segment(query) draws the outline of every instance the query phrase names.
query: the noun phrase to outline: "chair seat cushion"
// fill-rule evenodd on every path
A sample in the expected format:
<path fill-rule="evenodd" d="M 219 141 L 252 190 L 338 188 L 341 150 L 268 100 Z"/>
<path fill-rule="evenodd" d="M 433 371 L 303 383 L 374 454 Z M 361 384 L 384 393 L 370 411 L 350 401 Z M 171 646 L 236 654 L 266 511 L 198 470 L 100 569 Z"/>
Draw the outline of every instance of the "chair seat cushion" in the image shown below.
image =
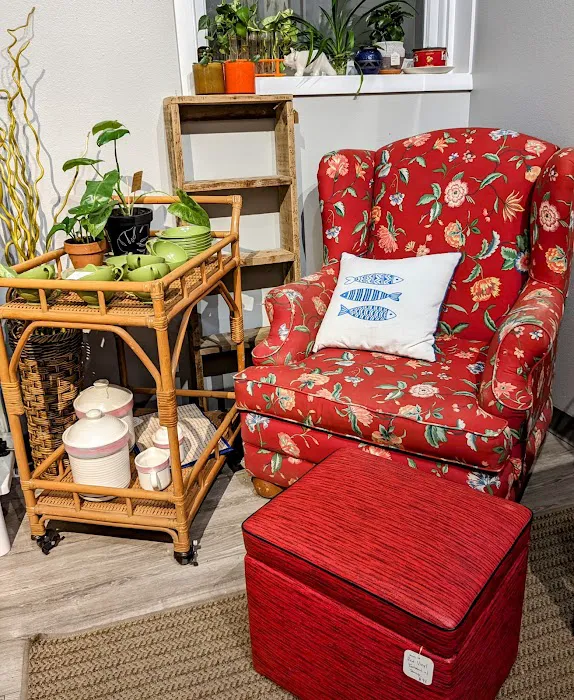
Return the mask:
<path fill-rule="evenodd" d="M 479 341 L 448 338 L 437 340 L 437 361 L 430 362 L 365 351 L 346 351 L 329 348 L 310 355 L 303 363 L 292 365 L 250 367 L 234 377 L 238 408 L 291 421 L 341 435 L 352 435 L 374 444 L 393 447 L 416 454 L 478 467 L 487 471 L 499 471 L 509 455 L 512 442 L 511 433 L 506 419 L 486 413 L 478 404 L 477 393 L 484 366 L 486 346 Z"/>

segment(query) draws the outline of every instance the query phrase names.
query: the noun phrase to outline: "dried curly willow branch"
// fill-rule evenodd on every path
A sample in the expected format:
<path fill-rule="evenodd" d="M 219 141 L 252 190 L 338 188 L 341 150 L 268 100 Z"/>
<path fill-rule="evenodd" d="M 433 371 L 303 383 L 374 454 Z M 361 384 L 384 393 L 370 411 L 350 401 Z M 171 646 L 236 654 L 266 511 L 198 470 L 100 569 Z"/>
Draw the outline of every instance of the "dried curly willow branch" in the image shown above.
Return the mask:
<path fill-rule="evenodd" d="M 40 225 L 39 220 L 40 202 L 38 184 L 45 174 L 41 161 L 41 145 L 37 131 L 29 116 L 28 102 L 23 90 L 21 64 L 23 56 L 31 41 L 24 38 L 30 25 L 35 8 L 31 9 L 24 24 L 13 29 L 6 29 L 11 39 L 7 49 L 7 54 L 11 67 L 10 76 L 13 83 L 7 87 L 0 87 L 0 99 L 6 101 L 6 115 L 0 118 L 0 221 L 7 234 L 4 252 L 7 260 L 11 264 L 15 262 L 14 252 L 18 261 L 28 260 L 35 256 L 40 236 Z M 27 163 L 25 154 L 32 154 L 34 162 L 32 169 Z M 20 39 L 18 32 L 23 32 Z"/>

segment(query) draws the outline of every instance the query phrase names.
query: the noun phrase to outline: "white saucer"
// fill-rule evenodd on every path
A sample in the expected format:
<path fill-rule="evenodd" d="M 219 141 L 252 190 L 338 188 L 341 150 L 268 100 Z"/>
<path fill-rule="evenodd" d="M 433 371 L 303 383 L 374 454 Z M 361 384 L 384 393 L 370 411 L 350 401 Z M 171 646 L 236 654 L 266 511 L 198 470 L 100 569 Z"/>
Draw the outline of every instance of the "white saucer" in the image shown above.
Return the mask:
<path fill-rule="evenodd" d="M 403 72 L 406 74 L 443 74 L 451 72 L 454 68 L 454 66 L 426 66 L 424 67 L 417 67 L 403 68 Z"/>

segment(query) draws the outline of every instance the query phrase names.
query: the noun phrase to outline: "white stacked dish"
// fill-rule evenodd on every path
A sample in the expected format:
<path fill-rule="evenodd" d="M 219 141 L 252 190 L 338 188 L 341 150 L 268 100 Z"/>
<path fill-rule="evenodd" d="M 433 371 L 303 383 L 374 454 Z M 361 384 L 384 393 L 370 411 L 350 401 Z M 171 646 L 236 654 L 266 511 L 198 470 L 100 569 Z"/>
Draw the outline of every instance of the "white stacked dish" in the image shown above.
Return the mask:
<path fill-rule="evenodd" d="M 128 487 L 130 483 L 129 433 L 126 423 L 112 415 L 107 415 L 97 408 L 88 411 L 85 417 L 80 419 L 64 432 L 62 439 L 69 457 L 74 482 L 78 484 L 122 488 Z M 89 494 L 79 494 L 87 501 L 111 501 L 115 496 L 104 496 Z"/>
<path fill-rule="evenodd" d="M 135 443 L 135 438 L 133 416 L 133 395 L 131 391 L 124 387 L 112 384 L 106 379 L 97 379 L 93 385 L 81 392 L 75 400 L 73 405 L 78 419 L 85 418 L 89 410 L 98 409 L 105 414 L 115 416 L 124 422 L 128 428 L 129 440 L 129 448 L 132 449 Z"/>

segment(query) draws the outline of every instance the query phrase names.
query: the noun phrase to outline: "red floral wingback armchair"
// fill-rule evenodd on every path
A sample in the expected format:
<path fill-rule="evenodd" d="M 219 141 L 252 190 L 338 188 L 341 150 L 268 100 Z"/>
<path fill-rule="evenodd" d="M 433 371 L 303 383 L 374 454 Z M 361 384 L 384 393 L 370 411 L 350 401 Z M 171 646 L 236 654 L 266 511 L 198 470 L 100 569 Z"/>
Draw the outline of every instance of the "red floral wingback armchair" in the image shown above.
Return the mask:
<path fill-rule="evenodd" d="M 569 277 L 573 238 L 574 149 L 559 150 L 552 144 L 505 129 L 458 129 L 423 134 L 385 146 L 376 152 L 344 150 L 326 155 L 320 164 L 318 178 L 322 212 L 325 267 L 299 281 L 270 291 L 265 303 L 272 327 L 268 339 L 253 350 L 254 365 L 236 376 L 237 401 L 241 410 L 246 469 L 256 478 L 284 488 L 333 451 L 354 441 L 359 451 L 393 455 L 394 460 L 505 498 L 518 497 L 546 432 L 552 411 L 550 394 L 557 338 Z M 463 254 L 444 301 L 437 335 L 435 363 L 379 353 L 328 348 L 312 354 L 313 343 L 334 289 L 342 251 L 375 258 L 398 258 L 459 250 Z"/>

